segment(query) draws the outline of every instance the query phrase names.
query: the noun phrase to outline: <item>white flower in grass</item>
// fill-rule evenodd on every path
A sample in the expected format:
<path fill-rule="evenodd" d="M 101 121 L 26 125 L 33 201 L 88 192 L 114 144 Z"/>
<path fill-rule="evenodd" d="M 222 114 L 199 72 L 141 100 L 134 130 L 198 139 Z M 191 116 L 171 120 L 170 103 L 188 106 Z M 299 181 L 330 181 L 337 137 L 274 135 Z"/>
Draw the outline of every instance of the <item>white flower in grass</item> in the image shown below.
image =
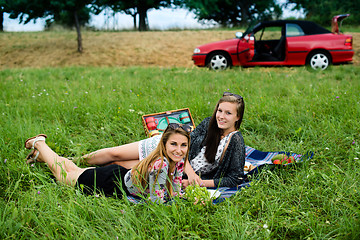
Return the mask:
<path fill-rule="evenodd" d="M 360 158 L 356 157 L 355 156 L 354 160 L 358 160 Z"/>
<path fill-rule="evenodd" d="M 267 223 L 266 225 L 265 223 L 263 226 L 264 229 L 267 229 L 268 227 Z"/>
<path fill-rule="evenodd" d="M 135 110 L 133 109 L 129 109 L 129 112 L 135 112 Z"/>
<path fill-rule="evenodd" d="M 327 148 L 326 146 L 325 150 L 329 150 L 328 146 Z"/>

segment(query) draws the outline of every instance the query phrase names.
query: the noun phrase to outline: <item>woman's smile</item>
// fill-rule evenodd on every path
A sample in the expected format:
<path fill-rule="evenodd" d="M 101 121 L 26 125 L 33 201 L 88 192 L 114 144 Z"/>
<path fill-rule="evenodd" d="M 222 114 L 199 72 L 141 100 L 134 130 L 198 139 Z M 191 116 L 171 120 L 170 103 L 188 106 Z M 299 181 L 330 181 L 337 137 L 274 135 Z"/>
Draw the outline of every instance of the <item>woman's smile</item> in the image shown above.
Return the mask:
<path fill-rule="evenodd" d="M 174 162 L 178 162 L 182 160 L 186 155 L 188 148 L 188 139 L 184 135 L 177 133 L 171 135 L 166 143 L 166 152 L 169 158 L 173 160 Z"/>
<path fill-rule="evenodd" d="M 240 120 L 239 119 L 237 115 L 237 104 L 235 103 L 227 102 L 223 102 L 221 103 L 220 103 L 216 113 L 216 118 L 218 126 L 218 127 L 224 131 L 224 135 L 226 135 L 231 132 L 236 130 L 235 125 L 236 121 Z"/>

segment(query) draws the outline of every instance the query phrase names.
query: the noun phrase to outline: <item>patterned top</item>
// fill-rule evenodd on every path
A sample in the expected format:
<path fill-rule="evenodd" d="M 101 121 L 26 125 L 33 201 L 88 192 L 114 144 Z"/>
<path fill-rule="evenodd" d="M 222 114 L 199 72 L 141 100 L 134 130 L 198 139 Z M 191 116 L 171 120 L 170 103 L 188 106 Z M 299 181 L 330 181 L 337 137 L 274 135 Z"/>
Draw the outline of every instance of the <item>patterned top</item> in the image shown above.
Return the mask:
<path fill-rule="evenodd" d="M 144 139 L 139 142 L 139 149 L 138 147 L 139 153 L 139 159 L 140 161 L 146 157 L 154 150 L 155 150 L 159 143 L 162 135 L 157 135 L 150 138 Z"/>
<path fill-rule="evenodd" d="M 218 148 L 216 153 L 215 160 L 213 163 L 208 162 L 205 157 L 206 146 L 202 147 L 201 151 L 199 153 L 195 158 L 191 160 L 191 167 L 192 165 L 194 171 L 200 175 L 207 174 L 211 173 L 214 169 L 218 168 L 222 154 L 227 143 L 231 135 L 237 132 L 238 131 L 235 131 L 230 133 L 222 139 L 221 140 L 218 146 Z"/>
<path fill-rule="evenodd" d="M 162 166 L 161 163 L 161 158 L 158 158 L 153 165 L 149 167 L 148 183 L 149 183 L 145 191 L 141 191 L 136 185 L 134 185 L 131 179 L 131 170 L 128 171 L 125 176 L 125 184 L 128 190 L 131 195 L 136 196 L 142 195 L 145 196 L 150 194 L 149 199 L 153 202 L 161 203 L 166 201 L 165 200 L 169 197 L 167 191 L 166 187 L 166 183 L 168 178 L 169 164 L 168 160 L 165 157 Z M 173 175 L 173 179 L 172 183 L 173 193 L 174 196 L 179 196 L 181 193 L 181 189 L 182 177 L 184 169 L 184 160 L 176 163 L 175 168 L 171 175 Z M 159 172 L 157 182 L 155 182 L 156 177 Z"/>

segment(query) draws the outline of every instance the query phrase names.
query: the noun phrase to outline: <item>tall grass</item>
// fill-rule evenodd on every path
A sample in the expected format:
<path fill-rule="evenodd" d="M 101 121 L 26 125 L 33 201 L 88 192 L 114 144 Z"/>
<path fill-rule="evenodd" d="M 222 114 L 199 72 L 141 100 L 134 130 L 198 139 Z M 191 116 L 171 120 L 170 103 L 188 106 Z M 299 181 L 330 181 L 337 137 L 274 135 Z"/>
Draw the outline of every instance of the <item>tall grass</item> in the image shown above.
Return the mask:
<path fill-rule="evenodd" d="M 323 239 L 359 239 L 360 219 L 359 173 L 360 137 L 360 98 L 359 67 L 347 65 L 333 67 L 325 72 L 314 72 L 301 68 L 237 68 L 221 72 L 208 71 L 204 69 L 168 68 L 88 68 L 84 67 L 4 70 L 0 72 L 0 197 L 0 239 L 87 239 L 94 238 L 117 239 Z M 167 206 L 150 204 L 134 205 L 125 200 L 93 196 L 85 196 L 77 190 L 56 184 L 47 168 L 43 164 L 26 165 L 24 159 L 27 153 L 23 145 L 24 139 L 39 133 L 46 133 L 48 137 L 47 143 L 59 154 L 69 157 L 77 157 L 95 150 L 136 141 L 146 137 L 142 127 L 141 115 L 175 109 L 189 107 L 196 124 L 211 114 L 216 103 L 224 90 L 242 94 L 246 103 L 245 117 L 241 128 L 246 144 L 264 151 L 292 151 L 297 153 L 314 152 L 314 158 L 291 168 L 266 169 L 252 185 L 226 201 L 210 207 L 200 207 L 184 201 L 180 201 Z"/>

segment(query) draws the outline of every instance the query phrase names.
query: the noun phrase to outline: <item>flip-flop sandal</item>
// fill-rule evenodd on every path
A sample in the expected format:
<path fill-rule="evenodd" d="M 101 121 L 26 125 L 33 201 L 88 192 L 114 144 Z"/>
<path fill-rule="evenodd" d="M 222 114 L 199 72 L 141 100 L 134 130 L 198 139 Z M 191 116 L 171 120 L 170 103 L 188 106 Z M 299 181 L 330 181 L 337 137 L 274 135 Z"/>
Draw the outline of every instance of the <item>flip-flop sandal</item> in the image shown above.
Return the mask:
<path fill-rule="evenodd" d="M 38 157 L 40 152 L 38 150 L 34 149 L 32 149 L 30 153 L 27 155 L 26 160 L 27 160 L 26 162 L 27 164 L 34 163 L 35 163 Z M 36 152 L 36 154 L 34 153 Z M 34 155 L 35 154 L 35 157 Z"/>
<path fill-rule="evenodd" d="M 39 134 L 39 135 L 29 138 L 25 141 L 25 148 L 30 149 L 34 149 L 34 146 L 37 141 L 46 141 L 44 140 L 48 137 L 47 136 L 46 134 Z M 30 148 L 26 147 L 28 141 L 33 140 L 31 139 L 35 139 L 35 140 Z"/>

